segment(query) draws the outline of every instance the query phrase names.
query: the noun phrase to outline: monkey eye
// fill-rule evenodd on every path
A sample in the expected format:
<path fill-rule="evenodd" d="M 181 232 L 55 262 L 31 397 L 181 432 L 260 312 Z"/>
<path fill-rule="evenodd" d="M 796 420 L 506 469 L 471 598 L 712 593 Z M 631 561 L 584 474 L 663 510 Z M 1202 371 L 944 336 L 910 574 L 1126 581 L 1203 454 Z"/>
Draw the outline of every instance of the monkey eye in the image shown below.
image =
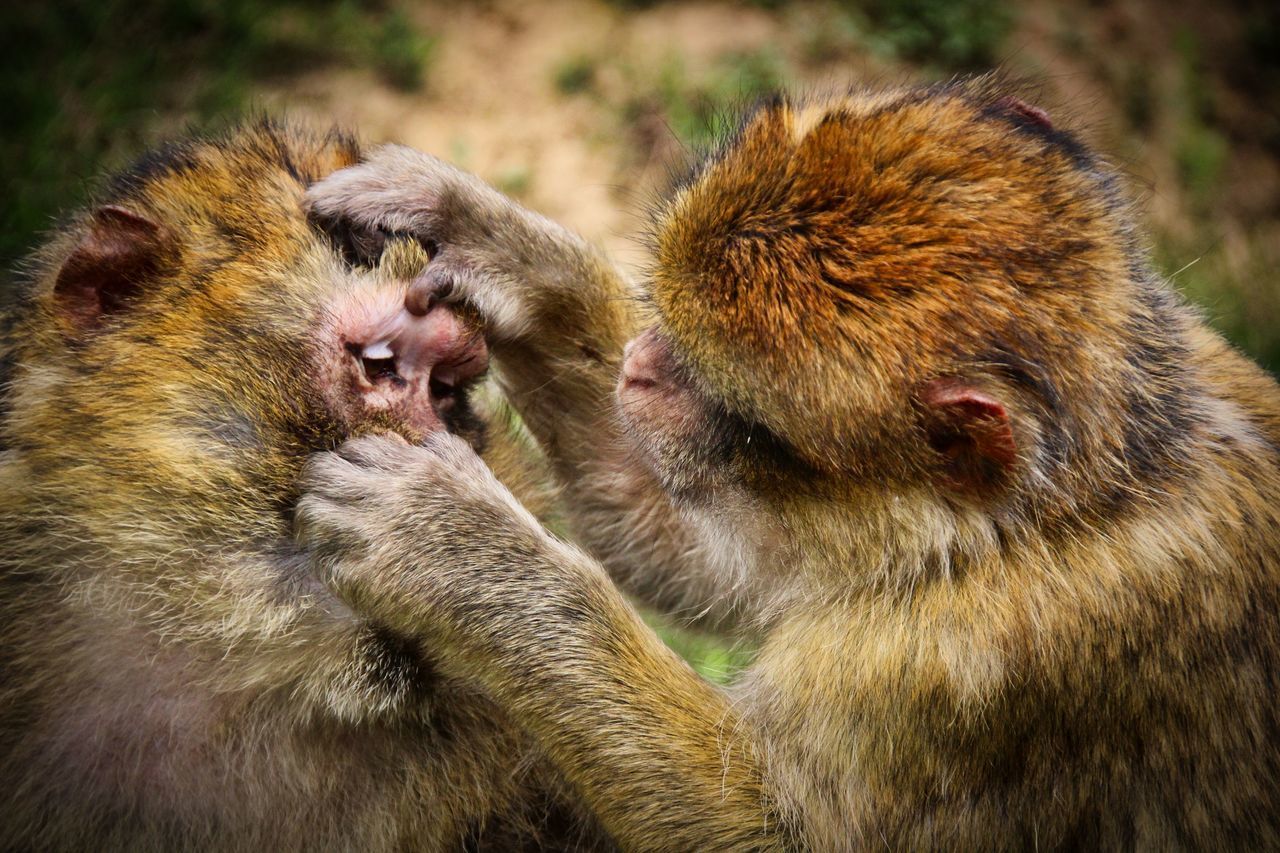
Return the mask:
<path fill-rule="evenodd" d="M 311 221 L 327 238 L 346 264 L 351 267 L 373 268 L 378 264 L 387 240 L 394 235 L 385 229 L 364 227 L 344 218 L 324 218 L 312 213 Z"/>
<path fill-rule="evenodd" d="M 382 359 L 372 359 L 364 358 L 362 362 L 362 366 L 368 379 L 373 382 L 385 379 L 389 380 L 400 379 L 394 358 Z"/>

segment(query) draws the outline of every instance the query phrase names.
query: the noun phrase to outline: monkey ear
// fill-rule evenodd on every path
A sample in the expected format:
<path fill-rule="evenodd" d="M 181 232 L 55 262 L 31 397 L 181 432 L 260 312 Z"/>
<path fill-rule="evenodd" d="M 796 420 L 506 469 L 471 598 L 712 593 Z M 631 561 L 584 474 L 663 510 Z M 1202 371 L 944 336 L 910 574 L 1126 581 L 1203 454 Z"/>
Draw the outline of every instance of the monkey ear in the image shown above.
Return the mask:
<path fill-rule="evenodd" d="M 1017 448 L 1008 413 L 1002 402 L 959 377 L 942 377 L 925 383 L 918 396 L 928 443 L 942 458 L 944 463 L 942 479 L 946 485 L 961 491 L 982 492 L 999 485 L 1017 462 Z"/>
<path fill-rule="evenodd" d="M 1053 130 L 1054 126 L 1049 114 L 1044 109 L 1028 103 L 1019 98 L 1012 96 L 1005 96 L 994 102 L 993 107 L 1027 125 L 1034 125 L 1046 130 Z"/>
<path fill-rule="evenodd" d="M 74 335 L 94 331 L 106 317 L 125 308 L 146 282 L 158 272 L 171 248 L 168 233 L 154 221 L 120 206 L 106 205 L 93 212 L 80 239 L 58 272 L 53 291 L 55 309 Z"/>

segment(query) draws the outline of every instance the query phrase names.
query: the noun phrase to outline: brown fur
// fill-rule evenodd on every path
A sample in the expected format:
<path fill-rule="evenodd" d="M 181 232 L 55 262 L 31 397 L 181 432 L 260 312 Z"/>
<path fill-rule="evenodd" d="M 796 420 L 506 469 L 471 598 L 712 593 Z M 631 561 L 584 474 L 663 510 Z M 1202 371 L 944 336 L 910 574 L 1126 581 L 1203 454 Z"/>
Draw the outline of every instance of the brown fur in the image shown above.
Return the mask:
<path fill-rule="evenodd" d="M 308 453 L 335 446 L 350 433 L 326 403 L 315 351 L 332 305 L 402 288 L 427 262 L 413 241 L 392 240 L 374 269 L 350 269 L 301 212 L 305 186 L 360 156 L 352 139 L 263 123 L 215 139 L 186 141 L 150 155 L 114 183 L 100 206 L 58 233 L 37 259 L 28 296 L 10 325 L 0 460 L 0 841 L 4 849 L 564 849 L 587 843 L 589 831 L 532 745 L 491 702 L 434 669 L 431 650 L 357 616 L 316 583 L 291 534 L 298 473 Z M 539 498 L 526 453 L 500 420 L 487 430 L 485 458 L 536 505 Z M 472 415 L 453 425 L 479 443 L 483 424 Z M 413 432 L 392 416 L 358 427 Z M 109 274 L 114 288 L 95 302 L 89 284 Z M 105 222 L 107 239 L 87 238 Z M 500 416 L 493 394 L 481 403 Z"/>
<path fill-rule="evenodd" d="M 916 90 L 767 103 L 658 210 L 650 298 L 657 324 L 628 357 L 619 421 L 603 402 L 637 320 L 623 283 L 578 241 L 440 163 L 392 148 L 318 186 L 310 200 L 322 214 L 409 228 L 440 242 L 456 298 L 470 298 L 488 315 L 502 380 L 562 478 L 577 535 L 614 578 L 652 603 L 731 625 L 761 641 L 758 659 L 729 694 L 712 689 L 665 651 L 591 559 L 542 532 L 459 441 L 435 437 L 422 449 L 368 437 L 311 464 L 300 509 L 307 541 L 331 548 L 323 570 L 354 607 L 449 648 L 440 665 L 481 682 L 538 740 L 628 849 L 770 849 L 1276 848 L 1280 836 L 1280 394 L 1274 381 L 1213 334 L 1151 271 L 1111 172 L 1074 138 L 985 80 Z M 340 547 L 369 531 L 389 548 Z M 381 489 L 399 495 L 391 510 L 367 499 Z M 468 507 L 439 522 L 437 506 Z"/>

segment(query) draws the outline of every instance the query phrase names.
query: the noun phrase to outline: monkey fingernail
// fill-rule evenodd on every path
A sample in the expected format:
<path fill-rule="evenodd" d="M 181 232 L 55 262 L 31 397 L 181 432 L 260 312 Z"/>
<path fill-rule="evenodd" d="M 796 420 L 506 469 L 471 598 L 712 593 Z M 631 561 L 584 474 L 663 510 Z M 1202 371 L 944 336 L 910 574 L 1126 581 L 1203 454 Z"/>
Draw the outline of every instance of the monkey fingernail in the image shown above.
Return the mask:
<path fill-rule="evenodd" d="M 452 277 L 445 274 L 432 275 L 429 273 L 411 284 L 406 296 L 405 307 L 412 314 L 416 316 L 425 316 L 438 303 L 448 298 L 453 293 L 454 283 Z"/>

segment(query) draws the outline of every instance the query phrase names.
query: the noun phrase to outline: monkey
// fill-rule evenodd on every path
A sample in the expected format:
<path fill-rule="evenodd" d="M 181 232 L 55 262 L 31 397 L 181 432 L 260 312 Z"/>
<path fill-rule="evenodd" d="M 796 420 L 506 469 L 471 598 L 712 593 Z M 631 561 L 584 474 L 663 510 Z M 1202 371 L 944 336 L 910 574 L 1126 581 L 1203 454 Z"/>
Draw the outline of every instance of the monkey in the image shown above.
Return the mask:
<path fill-rule="evenodd" d="M 533 506 L 540 502 L 540 476 L 484 376 L 488 355 L 474 320 L 450 305 L 407 302 L 408 285 L 429 263 L 429 247 L 406 235 L 320 232 L 307 221 L 301 202 L 307 185 L 361 157 L 353 136 L 264 120 L 160 147 L 114 180 L 98 203 L 60 229 L 34 257 L 24 292 L 6 322 L 0 466 L 0 848 L 33 850 L 270 849 L 570 850 L 611 848 L 529 736 L 490 700 L 435 667 L 433 650 L 353 611 L 315 580 L 291 533 L 300 471 L 309 454 L 371 429 L 414 439 L 446 429 L 475 449 Z"/>
<path fill-rule="evenodd" d="M 308 201 L 318 220 L 407 231 L 439 245 L 437 263 L 414 287 L 480 311 L 499 381 L 543 450 L 563 490 L 571 537 L 552 536 L 461 440 L 437 431 L 418 444 L 370 433 L 314 457 L 304 470 L 296 524 L 317 576 L 357 611 L 438 648 L 441 668 L 477 684 L 534 737 L 623 849 L 637 850 L 1078 849 L 1268 849 L 1280 846 L 1280 397 L 1275 380 L 1220 338 L 1153 270 L 1118 176 L 1096 153 L 995 77 L 913 88 L 777 97 L 761 103 L 655 207 L 651 268 L 635 288 L 592 247 L 454 168 L 406 148 L 386 147 L 311 188 Z M 758 643 L 755 659 L 727 691 L 702 680 L 640 620 L 624 593 Z"/>

